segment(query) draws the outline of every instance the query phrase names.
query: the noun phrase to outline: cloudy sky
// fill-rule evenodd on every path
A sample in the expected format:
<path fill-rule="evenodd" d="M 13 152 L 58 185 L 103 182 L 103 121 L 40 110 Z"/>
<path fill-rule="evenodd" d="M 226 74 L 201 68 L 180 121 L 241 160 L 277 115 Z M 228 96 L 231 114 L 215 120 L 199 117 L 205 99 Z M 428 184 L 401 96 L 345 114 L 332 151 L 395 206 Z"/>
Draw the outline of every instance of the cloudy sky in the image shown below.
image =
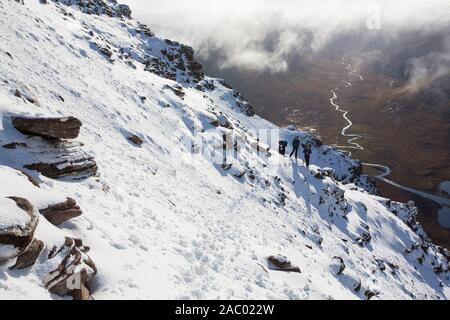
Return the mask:
<path fill-rule="evenodd" d="M 450 2 L 446 0 L 385 0 L 281 0 L 229 0 L 225 1 L 203 0 L 121 0 L 131 6 L 134 17 L 148 24 L 158 35 L 176 40 L 193 46 L 203 59 L 214 53 L 221 52 L 220 66 L 224 68 L 237 66 L 242 68 L 269 70 L 275 72 L 285 71 L 288 67 L 288 61 L 292 54 L 301 54 L 306 50 L 319 50 L 331 42 L 336 35 L 345 32 L 369 33 L 374 32 L 383 33 L 386 37 L 395 38 L 404 30 L 426 30 L 449 25 Z"/>

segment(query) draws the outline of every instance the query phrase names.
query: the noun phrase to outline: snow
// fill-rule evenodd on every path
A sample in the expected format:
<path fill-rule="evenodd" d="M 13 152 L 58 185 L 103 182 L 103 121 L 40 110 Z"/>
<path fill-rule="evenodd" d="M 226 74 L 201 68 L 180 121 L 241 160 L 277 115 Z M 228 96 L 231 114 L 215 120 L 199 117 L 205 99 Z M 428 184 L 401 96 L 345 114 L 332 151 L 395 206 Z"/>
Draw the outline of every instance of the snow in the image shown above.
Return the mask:
<path fill-rule="evenodd" d="M 385 199 L 372 195 L 346 180 L 356 162 L 325 145 L 313 149 L 311 170 L 303 165 L 301 147 L 298 162 L 276 154 L 280 137 L 290 142 L 295 134 L 308 139 L 307 133 L 280 128 L 257 116 L 249 117 L 237 107 L 235 93 L 213 78 L 216 90 L 202 92 L 184 82 L 185 78 L 178 73 L 178 82 L 183 84 L 183 100 L 166 87 L 177 83 L 143 70 L 145 65 L 134 60 L 136 70 L 117 57 L 120 48 L 127 48 L 138 58 L 150 53 L 161 59 L 160 49 L 168 46 L 163 40 L 129 33 L 136 21 L 83 14 L 75 8 L 64 7 L 74 18 L 62 15 L 57 4 L 28 0 L 24 6 L 12 1 L 0 2 L 0 55 L 7 51 L 13 58 L 3 55 L 0 67 L 0 141 L 2 145 L 24 138 L 10 124 L 11 115 L 18 114 L 32 116 L 75 116 L 83 122 L 79 139 L 87 152 L 94 155 L 99 167 L 100 176 L 78 181 L 52 180 L 39 175 L 40 189 L 32 186 L 22 174 L 7 168 L 41 157 L 21 149 L 0 152 L 0 196 L 22 195 L 39 208 L 72 196 L 83 209 L 83 215 L 56 229 L 41 217 L 36 235 L 49 248 L 68 234 L 81 238 L 91 249 L 90 254 L 99 271 L 90 286 L 96 299 L 362 299 L 366 290 L 378 290 L 380 299 L 447 299 L 449 281 L 432 271 L 431 262 L 442 256 L 431 252 L 422 266 L 414 256 L 403 253 L 421 240 L 402 220 L 387 209 Z M 52 260 L 35 265 L 20 277 L 11 276 L 18 271 L 0 270 L 0 298 L 57 298 L 47 293 L 41 280 L 52 268 Z M 233 165 L 228 171 L 212 159 L 222 157 L 215 145 L 222 146 L 222 133 L 228 133 L 243 142 L 238 156 L 229 158 Z M 301 268 L 302 273 L 287 273 L 268 270 L 267 257 L 279 254 Z M 324 190 L 345 190 L 346 214 L 340 208 L 331 216 L 329 207 L 334 201 L 325 194 Z M 92 47 L 89 31 L 93 31 L 95 39 L 107 39 L 112 50 L 114 62 L 107 60 Z M 40 101 L 38 106 L 13 95 L 16 84 L 26 85 Z M 315 169 L 331 167 L 345 184 L 327 178 L 314 178 Z M 129 143 L 125 136 L 130 131 L 145 140 L 140 149 Z M 395 273 L 379 270 L 377 259 L 400 266 Z M 208 119 L 216 117 L 224 124 L 226 119 L 234 126 L 234 130 L 213 127 Z M 342 276 L 331 272 L 338 256 L 342 257 L 346 266 Z M 355 240 L 369 230 L 371 237 L 370 244 L 360 246 Z M 272 155 L 265 158 L 264 143 L 271 147 Z M 260 153 L 254 148 L 258 132 L 261 144 Z M 359 281 L 363 283 L 357 293 L 351 288 Z M 34 137 L 26 141 L 32 145 Z M 327 200 L 321 205 L 321 196 Z"/>
<path fill-rule="evenodd" d="M 31 202 L 37 209 L 44 209 L 51 205 L 64 202 L 67 198 L 54 191 L 49 190 L 44 184 L 41 189 L 30 183 L 27 177 L 22 173 L 20 171 L 14 170 L 8 167 L 0 165 L 0 181 L 6 181 L 10 183 L 0 183 L 0 197 L 17 196 L 24 198 Z"/>
<path fill-rule="evenodd" d="M 19 208 L 16 204 L 14 200 L 5 198 L 0 198 L 0 206 L 1 210 L 0 223 L 0 232 L 15 227 L 24 228 L 30 220 L 30 216 L 23 210 Z"/>

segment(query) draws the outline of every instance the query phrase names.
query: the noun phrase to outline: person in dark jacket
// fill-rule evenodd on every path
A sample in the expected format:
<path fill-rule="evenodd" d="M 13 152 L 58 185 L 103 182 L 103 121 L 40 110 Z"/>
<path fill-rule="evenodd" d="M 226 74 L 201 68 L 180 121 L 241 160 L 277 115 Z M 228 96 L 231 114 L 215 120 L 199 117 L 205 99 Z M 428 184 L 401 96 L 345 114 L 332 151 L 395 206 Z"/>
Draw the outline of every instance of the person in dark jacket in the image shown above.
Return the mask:
<path fill-rule="evenodd" d="M 298 153 L 298 149 L 300 144 L 300 140 L 299 136 L 297 136 L 293 139 L 292 144 L 293 148 L 291 153 L 290 155 L 290 159 L 295 152 L 295 157 L 297 160 Z"/>
<path fill-rule="evenodd" d="M 284 156 L 286 152 L 286 148 L 288 144 L 288 142 L 284 140 L 280 140 L 282 141 L 279 141 L 279 153 Z"/>
<path fill-rule="evenodd" d="M 311 147 L 312 146 L 308 143 L 304 144 L 302 144 L 304 155 L 305 163 L 307 167 L 309 167 L 310 161 L 310 157 L 312 152 Z"/>

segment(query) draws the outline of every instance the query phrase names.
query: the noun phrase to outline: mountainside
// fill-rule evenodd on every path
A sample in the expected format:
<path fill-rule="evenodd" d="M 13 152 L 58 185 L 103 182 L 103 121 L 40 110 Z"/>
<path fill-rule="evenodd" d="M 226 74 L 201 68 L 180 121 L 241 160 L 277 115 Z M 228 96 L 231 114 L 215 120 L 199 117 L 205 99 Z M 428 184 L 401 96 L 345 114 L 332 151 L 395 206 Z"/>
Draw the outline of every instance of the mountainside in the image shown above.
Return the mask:
<path fill-rule="evenodd" d="M 255 115 L 251 104 L 222 80 L 205 76 L 190 47 L 155 36 L 148 27 L 132 19 L 130 9 L 111 0 L 18 1 L 0 0 L 0 299 L 90 298 L 101 299 L 217 299 L 447 299 L 450 294 L 448 251 L 432 243 L 415 219 L 417 211 L 413 203 L 403 204 L 379 197 L 372 179 L 362 173 L 361 163 L 324 144 L 308 133 L 278 127 Z M 297 135 L 312 146 L 311 167 L 277 154 L 279 139 L 290 141 Z"/>

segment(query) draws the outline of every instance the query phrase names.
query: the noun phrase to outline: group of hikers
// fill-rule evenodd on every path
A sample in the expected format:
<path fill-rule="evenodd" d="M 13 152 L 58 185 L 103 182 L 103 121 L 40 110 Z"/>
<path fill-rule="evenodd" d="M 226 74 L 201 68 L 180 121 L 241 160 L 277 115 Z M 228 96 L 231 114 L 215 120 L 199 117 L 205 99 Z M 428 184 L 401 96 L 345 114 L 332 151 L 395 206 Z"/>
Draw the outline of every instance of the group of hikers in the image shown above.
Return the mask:
<path fill-rule="evenodd" d="M 312 154 L 311 145 L 308 143 L 304 143 L 306 144 L 302 144 L 304 156 L 305 163 L 308 168 L 309 168 L 311 152 Z M 300 144 L 300 136 L 295 136 L 292 142 L 292 150 L 289 156 L 291 159 L 294 154 L 296 160 L 298 156 L 298 151 Z M 279 153 L 284 156 L 286 152 L 286 148 L 288 144 L 288 142 L 284 140 L 280 141 L 279 142 Z"/>

